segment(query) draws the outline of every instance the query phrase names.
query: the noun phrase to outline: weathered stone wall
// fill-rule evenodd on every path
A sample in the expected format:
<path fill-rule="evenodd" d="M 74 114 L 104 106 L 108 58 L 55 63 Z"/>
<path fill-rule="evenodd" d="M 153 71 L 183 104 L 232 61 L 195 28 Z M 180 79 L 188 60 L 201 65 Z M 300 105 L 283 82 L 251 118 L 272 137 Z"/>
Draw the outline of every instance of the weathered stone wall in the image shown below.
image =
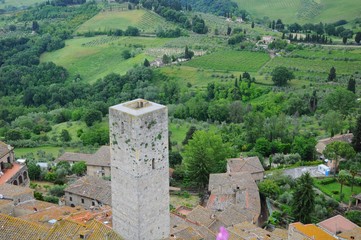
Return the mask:
<path fill-rule="evenodd" d="M 132 104 L 145 100 L 136 100 L 131 102 L 114 106 L 110 108 L 110 129 L 112 193 L 113 229 L 117 232 L 125 239 L 145 239 L 150 240 L 167 238 L 169 234 L 169 174 L 168 151 L 168 119 L 167 108 L 161 105 L 149 102 L 144 104 L 144 107 L 134 108 Z"/>
<path fill-rule="evenodd" d="M 111 175 L 110 168 L 111 167 L 106 167 L 96 166 L 88 165 L 87 168 L 87 175 L 92 176 L 100 177 L 101 178 L 102 176 L 109 177 Z M 104 176 L 103 174 L 104 172 Z"/>
<path fill-rule="evenodd" d="M 97 200 L 92 199 L 82 196 L 81 196 L 67 192 L 65 192 L 64 195 L 65 205 L 68 206 L 74 207 L 75 206 L 81 206 L 85 208 L 86 209 L 88 209 L 93 206 L 97 206 L 99 205 Z"/>
<path fill-rule="evenodd" d="M 8 200 L 1 200 L 5 202 L 1 203 L 0 201 L 0 213 L 2 214 L 11 215 L 9 216 L 14 216 L 14 205 L 12 201 Z"/>

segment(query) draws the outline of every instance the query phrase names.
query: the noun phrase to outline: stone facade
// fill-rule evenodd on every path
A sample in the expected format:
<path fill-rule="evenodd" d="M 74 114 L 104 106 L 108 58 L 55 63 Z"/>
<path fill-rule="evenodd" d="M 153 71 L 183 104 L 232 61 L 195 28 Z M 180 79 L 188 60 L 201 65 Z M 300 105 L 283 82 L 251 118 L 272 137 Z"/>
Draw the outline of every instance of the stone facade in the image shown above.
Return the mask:
<path fill-rule="evenodd" d="M 167 109 L 165 106 L 139 99 L 111 107 L 109 117 L 110 125 L 111 163 L 112 206 L 113 218 L 113 229 L 117 232 L 125 239 L 144 239 L 151 240 L 168 238 L 170 230 L 169 201 L 169 174 L 168 151 L 168 118 Z"/>

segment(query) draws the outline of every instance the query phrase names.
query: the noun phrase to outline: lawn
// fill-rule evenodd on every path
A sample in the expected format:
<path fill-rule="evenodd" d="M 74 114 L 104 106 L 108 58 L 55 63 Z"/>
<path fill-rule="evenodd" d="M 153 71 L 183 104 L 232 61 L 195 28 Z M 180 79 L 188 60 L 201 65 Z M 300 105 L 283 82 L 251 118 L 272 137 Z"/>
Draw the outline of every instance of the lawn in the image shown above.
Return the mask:
<path fill-rule="evenodd" d="M 36 3 L 46 2 L 45 1 L 45 0 L 5 0 L 4 2 L 0 2 L 0 9 L 4 9 L 4 8 L 12 6 L 17 7 L 23 8 L 26 7 L 30 6 Z"/>
<path fill-rule="evenodd" d="M 228 50 L 226 51 L 219 51 L 206 55 L 199 57 L 197 57 L 186 63 L 183 65 L 197 68 L 218 70 L 219 71 L 229 71 L 256 72 L 266 63 L 270 60 L 269 54 L 259 52 L 239 51 L 234 51 Z"/>
<path fill-rule="evenodd" d="M 79 148 L 67 148 L 52 146 L 39 146 L 41 147 L 27 148 L 16 148 L 14 149 L 16 158 L 21 158 L 25 156 L 27 154 L 31 153 L 36 157 L 34 158 L 38 158 L 38 153 L 41 152 L 45 152 L 46 155 L 50 154 L 55 158 L 57 158 L 59 156 L 60 150 L 63 150 L 67 152 L 75 152 L 79 151 Z"/>
<path fill-rule="evenodd" d="M 314 179 L 315 186 L 321 190 L 322 192 L 338 201 L 340 201 L 340 194 L 335 194 L 331 192 L 333 191 L 340 191 L 340 184 L 337 182 L 332 183 L 325 185 L 320 184 L 320 182 L 323 180 L 321 179 Z M 343 186 L 343 191 L 341 191 L 345 194 L 344 197 L 343 202 L 347 204 L 348 204 L 350 199 L 351 193 L 351 187 L 346 185 Z M 361 186 L 354 186 L 353 190 L 355 194 L 357 194 L 361 192 Z"/>
<path fill-rule="evenodd" d="M 244 0 L 234 0 L 241 8 L 250 12 L 253 18 L 262 18 L 267 16 L 272 20 L 276 20 L 280 18 L 286 23 L 290 24 L 295 22 L 302 23 L 312 22 L 313 23 L 318 23 L 321 21 L 324 23 L 334 22 L 341 19 L 352 20 L 360 16 L 360 12 L 361 6 L 358 1 L 352 0 L 345 0 L 340 3 L 340 1 L 334 0 L 329 0 L 325 1 L 319 0 L 256 0 L 252 1 Z"/>
<path fill-rule="evenodd" d="M 105 11 L 101 12 L 80 26 L 75 32 L 82 33 L 92 31 L 106 31 L 112 29 L 120 29 L 125 30 L 128 26 L 132 26 L 136 27 L 140 29 L 142 33 L 155 33 L 159 27 L 166 28 L 174 28 L 175 25 L 166 21 L 163 18 L 151 11 L 147 10 L 139 9 L 141 10 L 121 11 Z"/>
<path fill-rule="evenodd" d="M 70 79 L 75 79 L 76 74 L 80 74 L 82 80 L 89 83 L 93 83 L 98 79 L 103 77 L 112 72 L 120 74 L 124 74 L 135 65 L 142 64 L 145 58 L 151 61 L 155 58 L 144 53 L 144 48 L 149 47 L 160 47 L 170 39 L 147 38 L 141 37 L 118 37 L 98 36 L 91 38 L 78 38 L 67 40 L 64 48 L 51 52 L 44 53 L 41 57 L 41 62 L 51 61 L 58 65 L 62 66 L 68 70 L 70 74 Z M 124 49 L 130 50 L 135 56 L 129 59 L 124 60 L 121 54 Z"/>

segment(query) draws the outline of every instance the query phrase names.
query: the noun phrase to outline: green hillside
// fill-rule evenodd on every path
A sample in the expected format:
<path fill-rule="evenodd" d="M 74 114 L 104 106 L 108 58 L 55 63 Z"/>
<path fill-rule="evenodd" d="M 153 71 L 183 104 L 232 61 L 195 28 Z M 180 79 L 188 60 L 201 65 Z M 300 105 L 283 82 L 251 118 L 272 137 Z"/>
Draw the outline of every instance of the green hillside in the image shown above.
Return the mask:
<path fill-rule="evenodd" d="M 56 51 L 44 53 L 41 57 L 41 61 L 44 62 L 52 61 L 58 65 L 65 67 L 69 72 L 73 80 L 78 73 L 85 82 L 93 82 L 102 77 L 103 77 L 112 72 L 116 73 L 123 74 L 133 67 L 135 65 L 143 63 L 144 59 L 147 58 L 151 60 L 155 58 L 150 55 L 144 53 L 144 49 L 148 47 L 155 48 L 163 45 L 168 39 L 133 37 L 119 37 L 97 36 L 99 37 L 87 38 L 79 38 L 68 40 L 67 39 L 65 47 Z M 134 56 L 134 57 L 124 60 L 121 54 L 124 49 L 128 49 Z"/>
<path fill-rule="evenodd" d="M 360 2 L 352 0 L 336 1 L 338 0 L 256 0 L 252 1 L 244 0 L 235 0 L 241 9 L 244 9 L 251 13 L 252 17 L 261 18 L 267 16 L 271 19 L 277 19 L 281 18 L 285 23 L 301 22 L 299 23 L 312 22 L 317 23 L 321 21 L 324 23 L 330 22 L 334 22 L 341 19 L 351 20 L 357 17 L 361 16 L 361 6 Z"/>
<path fill-rule="evenodd" d="M 12 7 L 20 8 L 24 8 L 32 5 L 38 3 L 45 2 L 45 0 L 3 0 L 1 1 L 0 2 L 0 9 L 8 9 Z"/>
<path fill-rule="evenodd" d="M 172 23 L 166 22 L 163 18 L 156 14 L 150 11 L 141 9 L 140 10 L 122 11 L 103 11 L 98 14 L 80 26 L 75 32 L 82 33 L 92 31 L 97 31 L 99 30 L 104 31 L 112 29 L 120 29 L 125 30 L 129 26 L 134 26 L 138 28 L 145 33 L 154 33 L 160 27 L 166 28 L 175 26 Z"/>

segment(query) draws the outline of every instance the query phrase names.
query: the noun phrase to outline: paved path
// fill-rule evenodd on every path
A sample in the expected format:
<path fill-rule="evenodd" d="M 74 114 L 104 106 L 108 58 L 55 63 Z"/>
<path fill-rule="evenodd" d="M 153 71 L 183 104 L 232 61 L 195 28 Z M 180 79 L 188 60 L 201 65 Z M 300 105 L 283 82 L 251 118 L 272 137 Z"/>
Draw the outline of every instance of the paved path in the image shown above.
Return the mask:
<path fill-rule="evenodd" d="M 308 167 L 300 167 L 291 169 L 287 169 L 283 171 L 284 175 L 288 175 L 292 177 L 293 178 L 299 178 L 303 173 L 308 172 L 310 173 L 311 177 L 320 177 L 325 176 L 325 175 L 317 171 L 317 166 L 310 166 Z"/>

